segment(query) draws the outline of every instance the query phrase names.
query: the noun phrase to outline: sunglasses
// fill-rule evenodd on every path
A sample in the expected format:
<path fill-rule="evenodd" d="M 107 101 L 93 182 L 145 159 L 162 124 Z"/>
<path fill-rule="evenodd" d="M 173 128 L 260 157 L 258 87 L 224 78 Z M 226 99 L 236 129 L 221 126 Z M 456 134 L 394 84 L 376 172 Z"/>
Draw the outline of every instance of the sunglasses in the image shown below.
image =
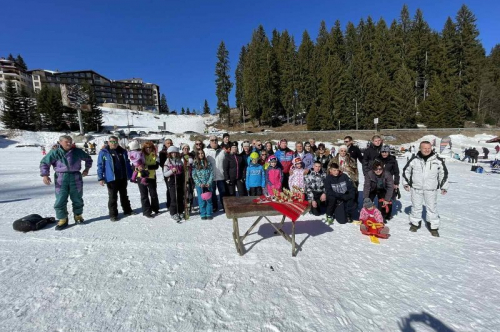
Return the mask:
<path fill-rule="evenodd" d="M 201 145 L 201 143 L 195 143 L 195 145 Z"/>
<path fill-rule="evenodd" d="M 216 139 L 212 139 L 209 141 L 214 142 L 219 141 Z"/>
<path fill-rule="evenodd" d="M 380 153 L 389 153 L 389 151 L 383 151 Z"/>
<path fill-rule="evenodd" d="M 381 171 L 384 169 L 382 168 L 376 168 L 375 171 Z"/>
<path fill-rule="evenodd" d="M 116 141 L 109 141 L 109 143 L 114 144 L 119 143 Z"/>

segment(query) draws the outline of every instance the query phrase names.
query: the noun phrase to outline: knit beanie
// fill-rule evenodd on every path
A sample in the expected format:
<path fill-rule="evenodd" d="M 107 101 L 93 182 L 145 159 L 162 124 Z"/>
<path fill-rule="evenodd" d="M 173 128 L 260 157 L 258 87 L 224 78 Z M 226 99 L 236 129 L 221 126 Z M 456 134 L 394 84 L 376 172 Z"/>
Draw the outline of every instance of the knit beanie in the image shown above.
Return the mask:
<path fill-rule="evenodd" d="M 374 205 L 371 199 L 369 198 L 364 198 L 363 203 L 363 207 L 367 209 L 369 209 L 373 208 Z"/>

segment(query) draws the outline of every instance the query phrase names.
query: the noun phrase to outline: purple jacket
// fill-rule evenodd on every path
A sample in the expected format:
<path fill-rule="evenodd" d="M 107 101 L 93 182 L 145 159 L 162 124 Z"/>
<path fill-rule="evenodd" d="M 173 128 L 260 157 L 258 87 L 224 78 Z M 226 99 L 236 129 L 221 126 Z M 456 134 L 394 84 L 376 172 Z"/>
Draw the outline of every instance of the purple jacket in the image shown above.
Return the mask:
<path fill-rule="evenodd" d="M 56 150 L 52 150 L 41 160 L 40 167 L 40 172 L 41 176 L 50 176 L 50 167 L 53 166 L 55 173 L 61 173 L 80 172 L 81 168 L 81 162 L 84 161 L 85 163 L 85 169 L 90 169 L 92 165 L 93 161 L 91 157 L 81 149 L 77 148 L 73 148 L 69 151 L 65 151 L 61 146 Z"/>

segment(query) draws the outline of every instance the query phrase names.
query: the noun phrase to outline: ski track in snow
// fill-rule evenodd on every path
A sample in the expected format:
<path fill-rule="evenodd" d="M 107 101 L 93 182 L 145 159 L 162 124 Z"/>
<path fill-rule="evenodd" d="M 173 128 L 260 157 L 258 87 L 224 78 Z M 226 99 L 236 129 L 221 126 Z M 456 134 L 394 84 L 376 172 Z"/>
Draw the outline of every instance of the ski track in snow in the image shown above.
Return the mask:
<path fill-rule="evenodd" d="M 84 183 L 84 214 L 87 224 L 56 232 L 53 225 L 37 232 L 21 233 L 12 230 L 12 221 L 31 212 L 53 217 L 54 187 L 43 185 L 37 170 L 41 156 L 38 148 L 0 149 L 0 244 L 0 331 L 338 331 L 450 331 L 496 331 L 500 323 L 500 247 L 497 221 L 500 210 L 498 203 L 499 176 L 471 173 L 468 164 L 448 162 L 451 185 L 448 195 L 439 197 L 438 209 L 442 217 L 441 238 L 435 239 L 424 226 L 416 233 L 408 232 L 409 193 L 402 192 L 402 208 L 390 222 L 392 237 L 375 246 L 353 225 L 334 225 L 330 227 L 311 215 L 300 218 L 296 225 L 296 240 L 301 249 L 295 258 L 291 257 L 291 244 L 274 234 L 270 225 L 261 223 L 245 240 L 247 252 L 242 258 L 237 254 L 231 237 L 232 223 L 221 213 L 212 221 L 202 221 L 197 215 L 180 225 L 170 220 L 168 211 L 149 221 L 140 215 L 140 196 L 135 184 L 129 184 L 129 195 L 133 207 L 139 215 L 124 218 L 115 223 L 109 221 L 107 215 L 107 189 L 97 184 L 95 163 Z M 159 180 L 158 189 L 162 210 L 165 211 L 165 184 Z M 246 218 L 240 222 L 241 233 L 250 226 L 254 219 Z M 287 222 L 284 229 L 289 232 L 292 226 Z"/>

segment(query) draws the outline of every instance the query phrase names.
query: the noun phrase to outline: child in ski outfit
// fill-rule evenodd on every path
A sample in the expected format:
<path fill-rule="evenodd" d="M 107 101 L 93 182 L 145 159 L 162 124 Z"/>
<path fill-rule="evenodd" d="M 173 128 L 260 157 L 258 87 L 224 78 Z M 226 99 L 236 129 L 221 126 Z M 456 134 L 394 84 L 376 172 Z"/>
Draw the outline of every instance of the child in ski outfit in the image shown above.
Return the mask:
<path fill-rule="evenodd" d="M 148 172 L 143 168 L 145 164 L 145 159 L 140 147 L 139 142 L 135 140 L 129 143 L 129 150 L 130 148 L 129 157 L 130 161 L 134 169 L 133 173 L 130 179 L 131 182 L 137 182 L 137 176 L 140 172 L 141 176 L 141 182 L 143 185 L 147 185 Z"/>
<path fill-rule="evenodd" d="M 184 163 L 180 158 L 179 149 L 174 146 L 170 146 L 167 151 L 168 156 L 164 164 L 163 173 L 164 177 L 167 178 L 168 192 L 170 196 L 170 214 L 173 220 L 180 223 L 184 209 Z"/>
<path fill-rule="evenodd" d="M 296 157 L 293 161 L 293 165 L 290 172 L 291 174 L 289 178 L 289 188 L 291 189 L 294 187 L 301 188 L 299 189 L 305 190 L 304 170 L 303 169 L 302 164 L 302 160 L 300 157 Z"/>
<path fill-rule="evenodd" d="M 389 227 L 385 226 L 383 217 L 380 211 L 376 208 L 374 204 L 370 198 L 365 198 L 363 202 L 363 207 L 360 212 L 360 220 L 362 224 L 360 226 L 360 231 L 364 234 L 369 233 L 371 226 L 369 223 L 376 223 L 380 224 L 381 228 L 377 228 L 377 234 L 383 234 L 385 235 L 389 233 Z"/>
<path fill-rule="evenodd" d="M 263 193 L 263 189 L 266 185 L 266 181 L 265 172 L 262 165 L 258 164 L 259 158 L 259 154 L 256 152 L 252 152 L 250 155 L 250 163 L 246 171 L 246 187 L 248 192 L 250 196 L 261 196 Z"/>
<path fill-rule="evenodd" d="M 268 158 L 267 162 L 269 165 L 266 171 L 265 170 L 266 188 L 267 194 L 273 196 L 273 191 L 275 188 L 278 192 L 282 192 L 282 186 L 283 174 L 282 170 L 278 166 L 278 162 L 277 158 L 273 154 Z"/>

